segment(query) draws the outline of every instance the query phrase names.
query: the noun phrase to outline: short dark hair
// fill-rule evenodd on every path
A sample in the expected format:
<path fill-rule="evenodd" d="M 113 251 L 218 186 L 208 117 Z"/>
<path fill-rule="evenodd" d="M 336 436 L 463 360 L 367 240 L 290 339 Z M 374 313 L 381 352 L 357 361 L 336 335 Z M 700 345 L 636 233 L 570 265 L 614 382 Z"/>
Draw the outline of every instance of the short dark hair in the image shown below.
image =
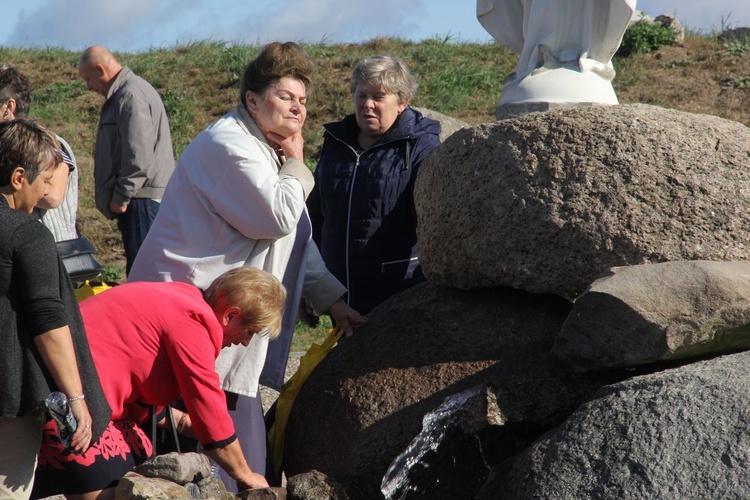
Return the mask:
<path fill-rule="evenodd" d="M 59 143 L 54 135 L 44 127 L 27 118 L 18 118 L 0 124 L 0 186 L 6 186 L 10 184 L 13 171 L 18 167 L 22 167 L 29 182 L 33 182 L 41 171 L 62 162 Z"/>
<path fill-rule="evenodd" d="M 266 89 L 284 77 L 290 77 L 300 80 L 308 93 L 312 89 L 313 85 L 314 64 L 306 52 L 297 44 L 293 42 L 272 42 L 263 47 L 261 53 L 246 66 L 242 78 L 240 90 L 240 102 L 245 106 L 245 96 L 249 90 L 257 94 L 263 94 Z"/>
<path fill-rule="evenodd" d="M 33 88 L 27 77 L 11 66 L 4 64 L 0 66 L 0 104 L 7 102 L 10 99 L 14 99 L 16 103 L 16 109 L 15 113 L 16 117 L 24 117 L 28 115 L 31 104 Z"/>

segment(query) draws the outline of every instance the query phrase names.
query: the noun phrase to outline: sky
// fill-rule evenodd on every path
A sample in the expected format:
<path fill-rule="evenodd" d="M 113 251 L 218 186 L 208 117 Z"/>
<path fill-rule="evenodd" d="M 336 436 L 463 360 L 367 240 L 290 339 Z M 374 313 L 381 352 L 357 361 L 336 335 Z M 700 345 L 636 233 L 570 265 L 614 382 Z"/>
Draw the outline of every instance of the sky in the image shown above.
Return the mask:
<path fill-rule="evenodd" d="M 91 45 L 102 45 L 114 51 L 136 52 L 208 40 L 236 43 L 262 44 L 273 40 L 305 42 L 358 43 L 380 36 L 391 36 L 416 41 L 433 38 L 472 42 L 487 42 L 492 39 L 476 21 L 476 0 L 296 0 L 270 1 L 246 0 L 0 0 L 3 21 L 0 25 L 0 45 L 27 47 L 60 47 L 70 50 L 82 50 Z M 707 33 L 718 32 L 724 27 L 750 26 L 750 0 L 638 0 L 635 8 L 649 15 L 674 14 L 681 23 L 690 29 Z"/>

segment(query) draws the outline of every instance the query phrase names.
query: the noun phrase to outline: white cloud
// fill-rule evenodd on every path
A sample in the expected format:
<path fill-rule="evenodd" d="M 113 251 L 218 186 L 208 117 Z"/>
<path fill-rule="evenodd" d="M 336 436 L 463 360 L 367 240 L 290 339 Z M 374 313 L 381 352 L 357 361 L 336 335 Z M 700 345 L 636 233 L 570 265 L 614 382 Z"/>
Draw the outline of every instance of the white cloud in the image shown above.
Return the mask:
<path fill-rule="evenodd" d="M 291 0 L 281 4 L 275 4 L 274 8 L 250 12 L 234 25 L 234 39 L 244 41 L 292 40 L 309 42 L 362 40 L 385 34 L 396 35 L 414 30 L 410 20 L 417 18 L 424 13 L 423 1 L 381 0 L 377 2 L 365 0 L 352 1 L 330 0 Z"/>
<path fill-rule="evenodd" d="M 475 19 L 476 1 L 472 0 L 289 0 L 282 2 L 250 0 L 6 0 L 3 10 L 4 22 L 0 26 L 0 43 L 19 46 L 59 46 L 77 51 L 93 44 L 103 45 L 113 50 L 132 51 L 209 39 L 231 42 L 264 43 L 273 40 L 291 40 L 309 42 L 360 42 L 378 36 L 393 36 L 418 41 L 433 36 L 475 41 L 486 41 L 490 38 Z M 684 25 L 708 33 L 721 28 L 722 18 L 732 26 L 750 26 L 750 0 L 638 0 L 636 8 L 651 15 L 674 12 Z"/>
<path fill-rule="evenodd" d="M 67 0 L 37 0 L 34 6 L 20 10 L 17 21 L 6 42 L 11 45 L 34 46 L 63 46 L 69 48 L 81 48 L 93 44 L 105 45 L 114 50 L 138 49 L 206 39 L 251 43 L 275 40 L 292 40 L 309 42 L 362 40 L 381 35 L 398 36 L 409 38 L 417 33 L 420 24 L 413 20 L 424 18 L 426 11 L 423 0 L 404 2 L 399 0 L 291 0 L 276 3 L 229 0 Z"/>
<path fill-rule="evenodd" d="M 156 10 L 156 5 L 149 0 L 132 0 L 125 2 L 104 2 L 97 0 L 68 0 L 64 2 L 47 0 L 36 7 L 22 10 L 9 38 L 10 45 L 23 45 L 83 47 L 101 40 L 125 39 L 133 34 L 133 28 L 147 22 Z"/>

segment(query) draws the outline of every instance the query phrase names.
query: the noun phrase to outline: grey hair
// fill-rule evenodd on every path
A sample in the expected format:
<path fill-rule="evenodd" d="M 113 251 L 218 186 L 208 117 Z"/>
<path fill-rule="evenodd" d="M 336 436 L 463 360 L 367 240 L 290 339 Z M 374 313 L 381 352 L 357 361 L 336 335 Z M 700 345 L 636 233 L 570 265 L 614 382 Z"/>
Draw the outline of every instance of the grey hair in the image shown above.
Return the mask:
<path fill-rule="evenodd" d="M 350 93 L 354 94 L 358 85 L 363 84 L 381 85 L 387 92 L 397 94 L 400 104 L 411 101 L 416 93 L 418 86 L 409 69 L 401 59 L 395 56 L 383 55 L 377 55 L 368 57 L 358 62 L 352 73 L 350 84 Z"/>

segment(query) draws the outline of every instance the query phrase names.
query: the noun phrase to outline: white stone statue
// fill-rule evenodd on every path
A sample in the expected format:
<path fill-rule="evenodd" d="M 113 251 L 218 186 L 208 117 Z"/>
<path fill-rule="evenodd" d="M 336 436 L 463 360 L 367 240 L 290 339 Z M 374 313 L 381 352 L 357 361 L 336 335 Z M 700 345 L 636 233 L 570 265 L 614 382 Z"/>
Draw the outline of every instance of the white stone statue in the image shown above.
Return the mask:
<path fill-rule="evenodd" d="M 482 26 L 497 40 L 520 55 L 515 72 L 506 78 L 496 113 L 499 118 L 558 107 L 600 104 L 619 104 L 611 83 L 615 75 L 611 60 L 617 49 L 635 9 L 636 0 L 477 0 L 477 17 Z"/>

